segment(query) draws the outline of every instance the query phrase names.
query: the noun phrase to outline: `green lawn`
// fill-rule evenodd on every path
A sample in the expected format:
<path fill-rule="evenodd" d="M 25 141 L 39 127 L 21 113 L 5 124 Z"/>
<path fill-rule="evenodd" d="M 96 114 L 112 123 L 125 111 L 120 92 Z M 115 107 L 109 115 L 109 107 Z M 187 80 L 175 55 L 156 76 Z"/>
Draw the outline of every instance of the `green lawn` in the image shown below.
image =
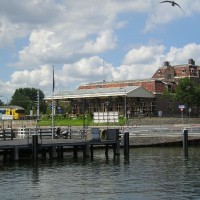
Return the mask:
<path fill-rule="evenodd" d="M 81 118 L 68 118 L 60 117 L 56 117 L 53 119 L 55 127 L 56 126 L 83 126 L 83 119 Z M 124 125 L 125 121 L 122 117 L 121 119 L 120 117 L 119 122 L 115 123 L 94 123 L 92 119 L 90 118 L 86 118 L 85 121 L 85 126 L 98 126 L 115 125 Z M 42 118 L 39 123 L 40 126 L 51 126 L 52 124 L 52 118 Z"/>

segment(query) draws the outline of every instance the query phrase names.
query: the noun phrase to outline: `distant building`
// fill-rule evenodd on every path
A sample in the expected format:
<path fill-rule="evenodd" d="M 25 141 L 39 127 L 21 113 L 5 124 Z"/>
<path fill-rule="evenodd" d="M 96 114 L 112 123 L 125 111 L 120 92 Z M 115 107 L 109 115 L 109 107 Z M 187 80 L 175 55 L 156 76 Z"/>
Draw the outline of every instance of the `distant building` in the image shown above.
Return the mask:
<path fill-rule="evenodd" d="M 73 108 L 73 113 L 80 113 L 81 107 L 80 100 L 83 99 L 87 102 L 87 108 L 84 108 L 90 113 L 98 111 L 105 111 L 105 107 L 104 103 L 109 101 L 109 110 L 114 111 L 118 111 L 122 114 L 125 113 L 125 109 L 129 113 L 130 117 L 140 115 L 158 115 L 158 113 L 162 113 L 163 116 L 176 115 L 180 114 L 180 110 L 178 106 L 180 102 L 174 102 L 168 98 L 161 96 L 165 90 L 172 92 L 174 92 L 178 84 L 179 80 L 183 78 L 188 77 L 199 84 L 200 82 L 200 66 L 196 65 L 194 59 L 189 59 L 187 64 L 171 66 L 168 61 L 164 62 L 164 65 L 158 69 L 150 79 L 138 80 L 129 80 L 119 81 L 105 82 L 105 81 L 93 83 L 83 84 L 79 86 L 78 90 L 72 91 L 75 96 L 70 96 L 70 92 L 66 93 L 62 92 L 58 94 L 55 94 L 54 98 L 57 102 L 61 99 L 70 100 Z M 143 92 L 131 96 L 128 91 L 132 88 L 131 94 L 133 94 L 136 87 Z M 106 90 L 110 91 L 105 96 Z M 118 92 L 124 90 L 124 94 Z M 91 96 L 87 95 L 91 92 L 92 94 Z M 45 99 L 49 99 L 52 97 L 50 96 Z M 109 93 L 114 90 L 114 93 Z M 193 108 L 193 112 L 195 112 Z"/>

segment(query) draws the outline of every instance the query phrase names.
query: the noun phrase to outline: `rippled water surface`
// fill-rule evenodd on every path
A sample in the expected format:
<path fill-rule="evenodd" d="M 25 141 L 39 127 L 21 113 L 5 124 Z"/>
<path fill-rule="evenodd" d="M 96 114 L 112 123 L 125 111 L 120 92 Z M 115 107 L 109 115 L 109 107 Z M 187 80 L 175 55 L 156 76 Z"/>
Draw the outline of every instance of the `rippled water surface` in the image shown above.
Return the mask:
<path fill-rule="evenodd" d="M 34 163 L 29 162 L 1 165 L 0 172 L 0 199 L 5 200 L 11 200 L 15 199 L 24 200 L 33 200 L 37 199 L 48 200 L 62 200 L 66 199 L 75 200 L 91 200 L 95 199 L 102 200 L 115 200 L 122 199 L 126 200 L 133 199 L 141 200 L 172 199 L 180 200 L 189 199 L 200 199 L 200 148 L 189 148 L 189 158 L 184 157 L 182 148 L 138 148 L 130 150 L 129 160 L 123 158 L 123 150 L 120 156 L 114 158 L 111 151 L 108 158 L 105 157 L 103 150 L 95 150 L 93 159 L 84 160 L 81 156 L 75 160 L 70 156 L 61 161 L 49 161 Z"/>

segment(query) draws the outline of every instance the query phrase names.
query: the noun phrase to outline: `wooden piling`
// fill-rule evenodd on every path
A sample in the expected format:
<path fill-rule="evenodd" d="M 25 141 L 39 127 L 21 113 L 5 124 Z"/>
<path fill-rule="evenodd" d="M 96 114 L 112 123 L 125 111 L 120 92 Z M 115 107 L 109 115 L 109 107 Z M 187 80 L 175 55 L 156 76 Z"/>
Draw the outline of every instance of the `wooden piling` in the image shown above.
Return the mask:
<path fill-rule="evenodd" d="M 13 157 L 14 161 L 18 161 L 19 159 L 19 150 L 18 146 L 15 146 L 14 151 L 14 159 Z"/>
<path fill-rule="evenodd" d="M 73 148 L 73 154 L 74 158 L 78 158 L 78 148 L 79 147 L 75 146 Z"/>
<path fill-rule="evenodd" d="M 106 145 L 105 148 L 105 155 L 108 156 L 108 153 L 109 145 Z"/>
<path fill-rule="evenodd" d="M 116 155 L 120 155 L 120 141 L 118 141 L 116 145 Z"/>
<path fill-rule="evenodd" d="M 57 149 L 57 157 L 61 159 L 63 159 L 63 146 L 58 146 Z"/>
<path fill-rule="evenodd" d="M 46 149 L 42 149 L 41 153 L 42 159 L 44 159 L 45 161 L 46 157 L 47 149 L 45 148 Z"/>
<path fill-rule="evenodd" d="M 93 151 L 93 145 L 91 143 L 90 148 L 91 158 L 93 158 L 94 149 Z"/>
<path fill-rule="evenodd" d="M 56 146 L 51 146 L 50 149 L 50 153 L 49 151 L 50 155 L 49 153 L 51 159 L 53 159 L 57 157 L 56 150 Z"/>
<path fill-rule="evenodd" d="M 84 146 L 83 147 L 83 156 L 85 157 L 89 157 L 89 143 L 88 143 Z"/>
<path fill-rule="evenodd" d="M 125 156 L 129 155 L 129 132 L 125 132 L 124 135 L 124 154 Z"/>
<path fill-rule="evenodd" d="M 183 129 L 183 145 L 184 155 L 187 156 L 188 156 L 188 130 L 187 129 Z"/>
<path fill-rule="evenodd" d="M 37 160 L 38 158 L 38 135 L 32 135 L 32 158 L 33 160 Z"/>

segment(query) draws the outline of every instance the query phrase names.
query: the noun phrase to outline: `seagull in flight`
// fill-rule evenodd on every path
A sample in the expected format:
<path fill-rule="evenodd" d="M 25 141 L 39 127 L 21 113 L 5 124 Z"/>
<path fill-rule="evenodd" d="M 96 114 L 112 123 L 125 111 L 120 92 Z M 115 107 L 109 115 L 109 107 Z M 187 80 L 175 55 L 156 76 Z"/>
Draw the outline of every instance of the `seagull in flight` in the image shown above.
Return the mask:
<path fill-rule="evenodd" d="M 184 12 L 180 5 L 174 1 L 170 1 L 166 0 L 167 1 L 162 1 L 159 3 L 171 3 L 172 6 L 177 6 Z"/>

